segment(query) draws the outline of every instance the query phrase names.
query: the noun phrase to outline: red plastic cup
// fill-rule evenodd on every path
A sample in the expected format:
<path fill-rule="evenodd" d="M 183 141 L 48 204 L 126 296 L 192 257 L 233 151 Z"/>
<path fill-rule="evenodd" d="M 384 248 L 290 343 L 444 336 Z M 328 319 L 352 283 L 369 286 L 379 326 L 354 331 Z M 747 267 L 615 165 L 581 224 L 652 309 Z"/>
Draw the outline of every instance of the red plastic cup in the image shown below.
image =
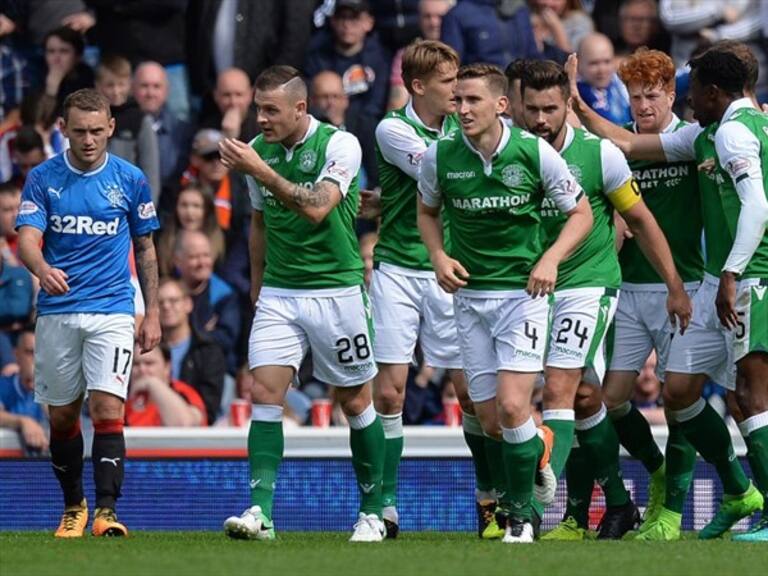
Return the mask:
<path fill-rule="evenodd" d="M 329 399 L 316 399 L 312 401 L 311 410 L 311 422 L 313 427 L 325 428 L 329 427 L 331 422 L 332 406 L 332 401 Z"/>
<path fill-rule="evenodd" d="M 444 398 L 443 402 L 445 418 L 445 425 L 449 427 L 458 427 L 462 425 L 462 410 L 459 402 L 457 398 Z"/>
<path fill-rule="evenodd" d="M 237 427 L 243 427 L 247 425 L 251 417 L 251 403 L 243 399 L 234 399 L 230 406 L 230 411 L 229 420 L 230 426 Z"/>

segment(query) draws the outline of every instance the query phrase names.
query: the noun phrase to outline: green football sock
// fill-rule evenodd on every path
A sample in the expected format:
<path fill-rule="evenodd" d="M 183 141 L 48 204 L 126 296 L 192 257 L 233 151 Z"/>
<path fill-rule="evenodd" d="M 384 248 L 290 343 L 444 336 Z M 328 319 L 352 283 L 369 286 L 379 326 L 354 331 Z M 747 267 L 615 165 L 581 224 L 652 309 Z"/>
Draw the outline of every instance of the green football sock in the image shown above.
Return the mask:
<path fill-rule="evenodd" d="M 724 421 L 703 398 L 699 398 L 694 404 L 685 409 L 672 412 L 674 419 L 678 424 L 688 440 L 702 456 L 706 461 L 715 466 L 726 495 L 741 495 L 749 488 L 749 482 L 739 461 L 735 456 L 729 433 Z"/>
<path fill-rule="evenodd" d="M 382 500 L 384 507 L 397 506 L 397 491 L 398 471 L 403 449 L 403 436 L 402 413 L 391 415 L 387 415 L 379 414 L 383 429 L 385 438 L 385 451 L 383 475 Z"/>
<path fill-rule="evenodd" d="M 606 409 L 603 405 L 598 413 L 576 423 L 578 442 L 585 452 L 593 467 L 594 476 L 604 492 L 606 505 L 610 507 L 623 506 L 631 499 L 624 485 L 619 460 L 619 441 L 612 424 L 608 418 Z"/>
<path fill-rule="evenodd" d="M 284 442 L 282 423 L 282 407 L 276 406 L 254 405 L 252 411 L 268 410 L 278 415 L 280 421 L 264 421 L 252 420 L 249 431 L 248 440 L 248 455 L 250 471 L 250 484 L 251 504 L 260 506 L 263 514 L 268 518 L 272 519 L 272 509 L 274 492 L 278 469 L 283 456 Z"/>
<path fill-rule="evenodd" d="M 744 430 L 745 442 L 748 449 L 747 456 L 755 483 L 757 487 L 764 496 L 764 515 L 768 514 L 768 412 L 764 412 L 749 418 L 740 424 L 740 428 Z"/>
<path fill-rule="evenodd" d="M 574 411 L 565 409 L 563 410 L 544 410 L 543 415 L 543 424 L 549 427 L 553 432 L 555 437 L 552 452 L 550 458 L 550 465 L 558 479 L 564 470 L 569 453 L 573 444 L 575 429 Z"/>
<path fill-rule="evenodd" d="M 463 413 L 462 422 L 463 430 L 465 441 L 471 452 L 475 471 L 476 483 L 476 490 L 482 492 L 491 492 L 494 488 L 488 461 L 485 445 L 485 437 L 479 421 L 475 415 Z"/>
<path fill-rule="evenodd" d="M 567 500 L 565 516 L 572 516 L 578 523 L 580 527 L 588 528 L 588 518 L 594 484 L 594 476 L 588 455 L 584 449 L 579 446 L 574 446 L 571 450 L 566 464 L 565 471 L 567 486 Z"/>
<path fill-rule="evenodd" d="M 486 455 L 492 486 L 497 498 L 499 507 L 508 511 L 510 494 L 504 461 L 503 452 L 503 445 L 502 441 L 496 439 L 485 435 L 484 442 Z"/>
<path fill-rule="evenodd" d="M 382 488 L 385 454 L 385 440 L 383 427 L 371 404 L 361 415 L 347 417 L 350 425 L 350 444 L 352 455 L 352 461 L 361 497 L 360 512 L 367 514 L 374 514 L 382 519 Z"/>
<path fill-rule="evenodd" d="M 544 449 L 543 441 L 538 437 L 535 423 L 531 417 L 527 422 L 516 428 L 503 428 L 503 456 L 509 487 L 509 516 L 530 522 L 532 516 L 532 505 L 534 482 L 539 459 Z"/>
<path fill-rule="evenodd" d="M 628 402 L 627 402 L 609 411 L 608 413 L 613 423 L 614 428 L 621 444 L 632 457 L 642 462 L 647 471 L 652 474 L 661 467 L 664 462 L 664 458 L 653 437 L 650 426 L 639 410 Z"/>
<path fill-rule="evenodd" d="M 672 422 L 668 417 L 668 424 L 669 434 L 666 447 L 666 464 L 665 471 L 666 475 L 665 508 L 676 513 L 682 514 L 685 501 L 691 485 L 693 478 L 696 461 L 696 450 L 687 439 L 679 425 Z"/>

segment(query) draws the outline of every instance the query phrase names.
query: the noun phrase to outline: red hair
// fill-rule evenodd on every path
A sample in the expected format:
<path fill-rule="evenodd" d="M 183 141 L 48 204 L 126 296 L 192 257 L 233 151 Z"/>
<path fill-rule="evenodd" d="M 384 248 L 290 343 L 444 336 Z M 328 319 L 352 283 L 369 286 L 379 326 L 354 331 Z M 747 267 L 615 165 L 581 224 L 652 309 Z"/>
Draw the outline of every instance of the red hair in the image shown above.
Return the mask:
<path fill-rule="evenodd" d="M 667 92 L 675 92 L 675 66 L 673 60 L 663 52 L 642 47 L 624 61 L 620 66 L 618 74 L 625 85 L 635 82 L 639 82 L 644 86 L 654 87 L 660 84 Z"/>

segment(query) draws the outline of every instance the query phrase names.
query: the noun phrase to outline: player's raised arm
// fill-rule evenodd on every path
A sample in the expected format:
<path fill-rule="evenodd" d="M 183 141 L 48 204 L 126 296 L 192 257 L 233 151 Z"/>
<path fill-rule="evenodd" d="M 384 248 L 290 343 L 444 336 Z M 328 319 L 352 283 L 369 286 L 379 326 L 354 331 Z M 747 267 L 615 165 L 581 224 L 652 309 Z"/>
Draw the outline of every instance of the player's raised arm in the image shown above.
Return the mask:
<path fill-rule="evenodd" d="M 627 157 L 633 160 L 667 161 L 659 134 L 636 134 L 602 117 L 591 109 L 585 101 L 580 97 L 577 84 L 577 76 L 578 60 L 576 54 L 571 54 L 566 63 L 565 68 L 570 81 L 573 110 L 581 121 L 584 127 L 595 134 L 608 139 L 618 146 Z"/>
<path fill-rule="evenodd" d="M 557 278 L 557 269 L 560 263 L 574 251 L 590 232 L 593 222 L 593 216 L 589 201 L 578 183 L 570 172 L 564 160 L 544 139 L 539 138 L 540 170 L 545 193 L 568 218 L 556 240 L 543 254 L 531 272 L 526 290 L 530 294 L 535 297 L 553 292 Z"/>
<path fill-rule="evenodd" d="M 460 262 L 449 257 L 444 248 L 443 226 L 441 218 L 442 197 L 439 189 L 436 166 L 437 143 L 433 143 L 425 153 L 422 162 L 418 185 L 419 191 L 417 218 L 418 227 L 423 241 L 428 249 L 437 280 L 442 289 L 449 293 L 453 293 L 468 283 L 464 280 L 470 276 Z"/>
<path fill-rule="evenodd" d="M 679 326 L 681 334 L 687 329 L 692 313 L 692 305 L 681 278 L 676 269 L 669 245 L 663 232 L 641 197 L 638 185 L 632 177 L 630 169 L 620 151 L 607 141 L 603 141 L 601 150 L 603 165 L 610 168 L 604 184 L 608 198 L 626 223 L 643 254 L 663 280 L 668 289 L 667 308 L 672 326 Z"/>

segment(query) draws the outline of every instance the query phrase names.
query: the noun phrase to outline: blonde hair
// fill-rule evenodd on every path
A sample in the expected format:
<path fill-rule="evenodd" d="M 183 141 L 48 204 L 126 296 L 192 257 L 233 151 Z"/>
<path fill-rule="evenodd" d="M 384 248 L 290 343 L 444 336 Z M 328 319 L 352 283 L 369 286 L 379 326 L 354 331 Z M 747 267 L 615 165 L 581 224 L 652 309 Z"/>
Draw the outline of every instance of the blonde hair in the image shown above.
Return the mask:
<path fill-rule="evenodd" d="M 458 68 L 460 64 L 458 53 L 453 48 L 442 42 L 433 40 L 418 40 L 405 47 L 402 58 L 402 77 L 407 91 L 412 94 L 412 82 L 416 79 L 427 79 L 444 65 L 452 65 Z"/>

